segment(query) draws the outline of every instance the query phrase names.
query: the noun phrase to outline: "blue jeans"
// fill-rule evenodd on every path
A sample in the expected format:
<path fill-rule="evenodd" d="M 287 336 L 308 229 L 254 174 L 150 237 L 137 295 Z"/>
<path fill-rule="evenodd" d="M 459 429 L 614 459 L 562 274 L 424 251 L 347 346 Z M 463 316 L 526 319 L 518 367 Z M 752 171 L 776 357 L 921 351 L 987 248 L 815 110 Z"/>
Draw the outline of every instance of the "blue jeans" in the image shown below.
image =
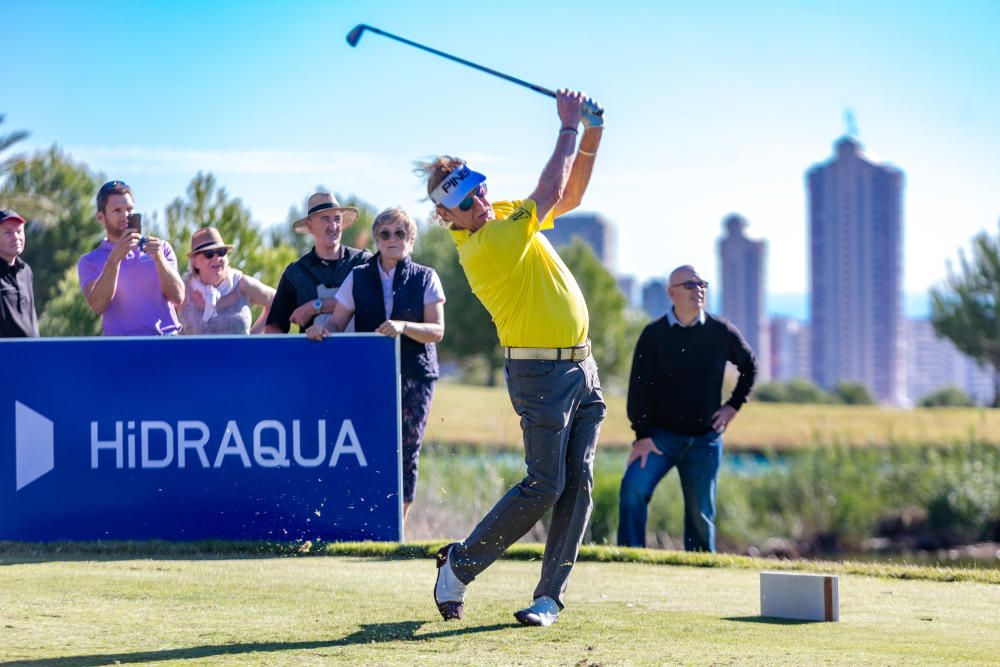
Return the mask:
<path fill-rule="evenodd" d="M 715 525 L 717 481 L 723 445 L 722 436 L 714 431 L 698 436 L 690 436 L 656 428 L 652 437 L 656 446 L 663 454 L 650 453 L 643 469 L 638 458 L 628 467 L 621 483 L 619 513 L 618 542 L 620 546 L 645 547 L 646 540 L 647 507 L 656 485 L 675 465 L 679 473 L 685 505 L 685 550 L 716 552 L 716 532 Z"/>

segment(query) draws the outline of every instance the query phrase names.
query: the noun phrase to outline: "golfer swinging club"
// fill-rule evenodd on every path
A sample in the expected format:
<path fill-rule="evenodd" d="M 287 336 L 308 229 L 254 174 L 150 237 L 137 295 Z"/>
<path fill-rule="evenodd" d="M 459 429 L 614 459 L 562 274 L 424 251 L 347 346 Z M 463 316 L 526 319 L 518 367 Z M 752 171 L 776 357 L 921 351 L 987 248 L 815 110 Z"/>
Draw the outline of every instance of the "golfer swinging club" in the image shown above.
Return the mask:
<path fill-rule="evenodd" d="M 419 166 L 438 217 L 451 230 L 469 285 L 493 318 L 505 353 L 505 374 L 512 405 L 521 418 L 528 475 L 505 494 L 464 541 L 447 545 L 438 552 L 435 603 L 445 620 L 462 618 L 466 587 L 536 523 L 548 509 L 553 508 L 540 577 L 531 606 L 514 613 L 519 623 L 536 626 L 552 625 L 564 605 L 563 596 L 592 508 L 593 464 L 599 430 L 607 412 L 588 338 L 588 309 L 577 282 L 540 230 L 553 227 L 553 219 L 578 207 L 588 185 L 603 131 L 603 109 L 593 100 L 576 91 L 560 90 L 556 96 L 560 127 L 554 151 L 544 168 L 535 191 L 524 200 L 489 203 L 484 175 L 473 171 L 460 159 L 444 155 Z M 576 145 L 581 121 L 585 129 L 578 150 Z"/>

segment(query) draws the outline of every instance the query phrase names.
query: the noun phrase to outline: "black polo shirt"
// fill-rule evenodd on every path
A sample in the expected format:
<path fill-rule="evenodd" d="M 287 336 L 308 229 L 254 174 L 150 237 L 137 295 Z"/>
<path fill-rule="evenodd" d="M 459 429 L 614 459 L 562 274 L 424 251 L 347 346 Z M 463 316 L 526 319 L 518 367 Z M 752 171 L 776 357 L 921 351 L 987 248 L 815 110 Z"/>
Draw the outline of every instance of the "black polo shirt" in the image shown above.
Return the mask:
<path fill-rule="evenodd" d="M 33 292 L 33 276 L 30 266 L 18 257 L 11 266 L 0 259 L 0 337 L 8 338 L 19 337 L 38 337 L 39 335 Z"/>
<path fill-rule="evenodd" d="M 279 326 L 283 332 L 288 333 L 291 327 L 290 317 L 296 308 L 308 302 L 314 301 L 318 295 L 317 286 L 322 285 L 329 289 L 338 288 L 355 267 L 365 263 L 373 256 L 366 250 L 342 246 L 343 252 L 340 260 L 326 260 L 319 257 L 314 248 L 308 253 L 288 266 L 281 277 L 267 317 L 266 324 Z M 313 323 L 310 321 L 302 331 Z"/>

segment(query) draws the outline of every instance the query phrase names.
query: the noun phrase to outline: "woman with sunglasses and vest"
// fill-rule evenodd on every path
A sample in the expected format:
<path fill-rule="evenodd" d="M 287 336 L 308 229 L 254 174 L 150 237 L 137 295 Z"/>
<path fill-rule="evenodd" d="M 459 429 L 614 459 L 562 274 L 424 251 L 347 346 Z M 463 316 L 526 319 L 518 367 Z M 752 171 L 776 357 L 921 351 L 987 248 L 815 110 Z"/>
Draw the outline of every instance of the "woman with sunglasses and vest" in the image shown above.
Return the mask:
<path fill-rule="evenodd" d="M 321 340 L 329 334 L 344 331 L 353 316 L 356 332 L 375 332 L 400 339 L 404 521 L 414 500 L 421 443 L 439 371 L 435 344 L 443 339 L 445 297 L 440 279 L 434 269 L 412 262 L 411 257 L 417 229 L 411 217 L 403 209 L 392 208 L 382 211 L 371 226 L 377 252 L 371 261 L 352 270 L 336 293 L 336 306 L 329 320 L 311 325 L 305 333 L 311 340 Z"/>
<path fill-rule="evenodd" d="M 197 230 L 191 237 L 191 250 L 188 254 L 189 260 L 189 272 L 185 277 L 186 297 L 181 307 L 180 316 L 183 334 L 190 335 L 249 334 L 262 332 L 275 293 L 274 289 L 230 266 L 229 255 L 233 246 L 224 242 L 219 231 L 211 226 Z M 253 325 L 251 310 L 254 305 L 261 306 L 263 310 Z"/>

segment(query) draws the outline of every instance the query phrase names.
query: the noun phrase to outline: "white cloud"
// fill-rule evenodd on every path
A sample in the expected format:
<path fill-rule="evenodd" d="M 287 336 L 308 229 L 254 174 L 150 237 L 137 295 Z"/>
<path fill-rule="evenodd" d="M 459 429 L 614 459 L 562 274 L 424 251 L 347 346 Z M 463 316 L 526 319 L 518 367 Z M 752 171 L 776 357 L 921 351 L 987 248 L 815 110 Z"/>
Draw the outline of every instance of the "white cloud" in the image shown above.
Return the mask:
<path fill-rule="evenodd" d="M 133 173 L 190 173 L 205 171 L 244 174 L 299 174 L 332 173 L 375 169 L 381 159 L 377 155 L 363 152 L 267 150 L 260 149 L 221 150 L 132 146 L 83 146 L 68 147 L 68 152 L 89 163 L 98 165 L 113 164 L 115 168 Z"/>

